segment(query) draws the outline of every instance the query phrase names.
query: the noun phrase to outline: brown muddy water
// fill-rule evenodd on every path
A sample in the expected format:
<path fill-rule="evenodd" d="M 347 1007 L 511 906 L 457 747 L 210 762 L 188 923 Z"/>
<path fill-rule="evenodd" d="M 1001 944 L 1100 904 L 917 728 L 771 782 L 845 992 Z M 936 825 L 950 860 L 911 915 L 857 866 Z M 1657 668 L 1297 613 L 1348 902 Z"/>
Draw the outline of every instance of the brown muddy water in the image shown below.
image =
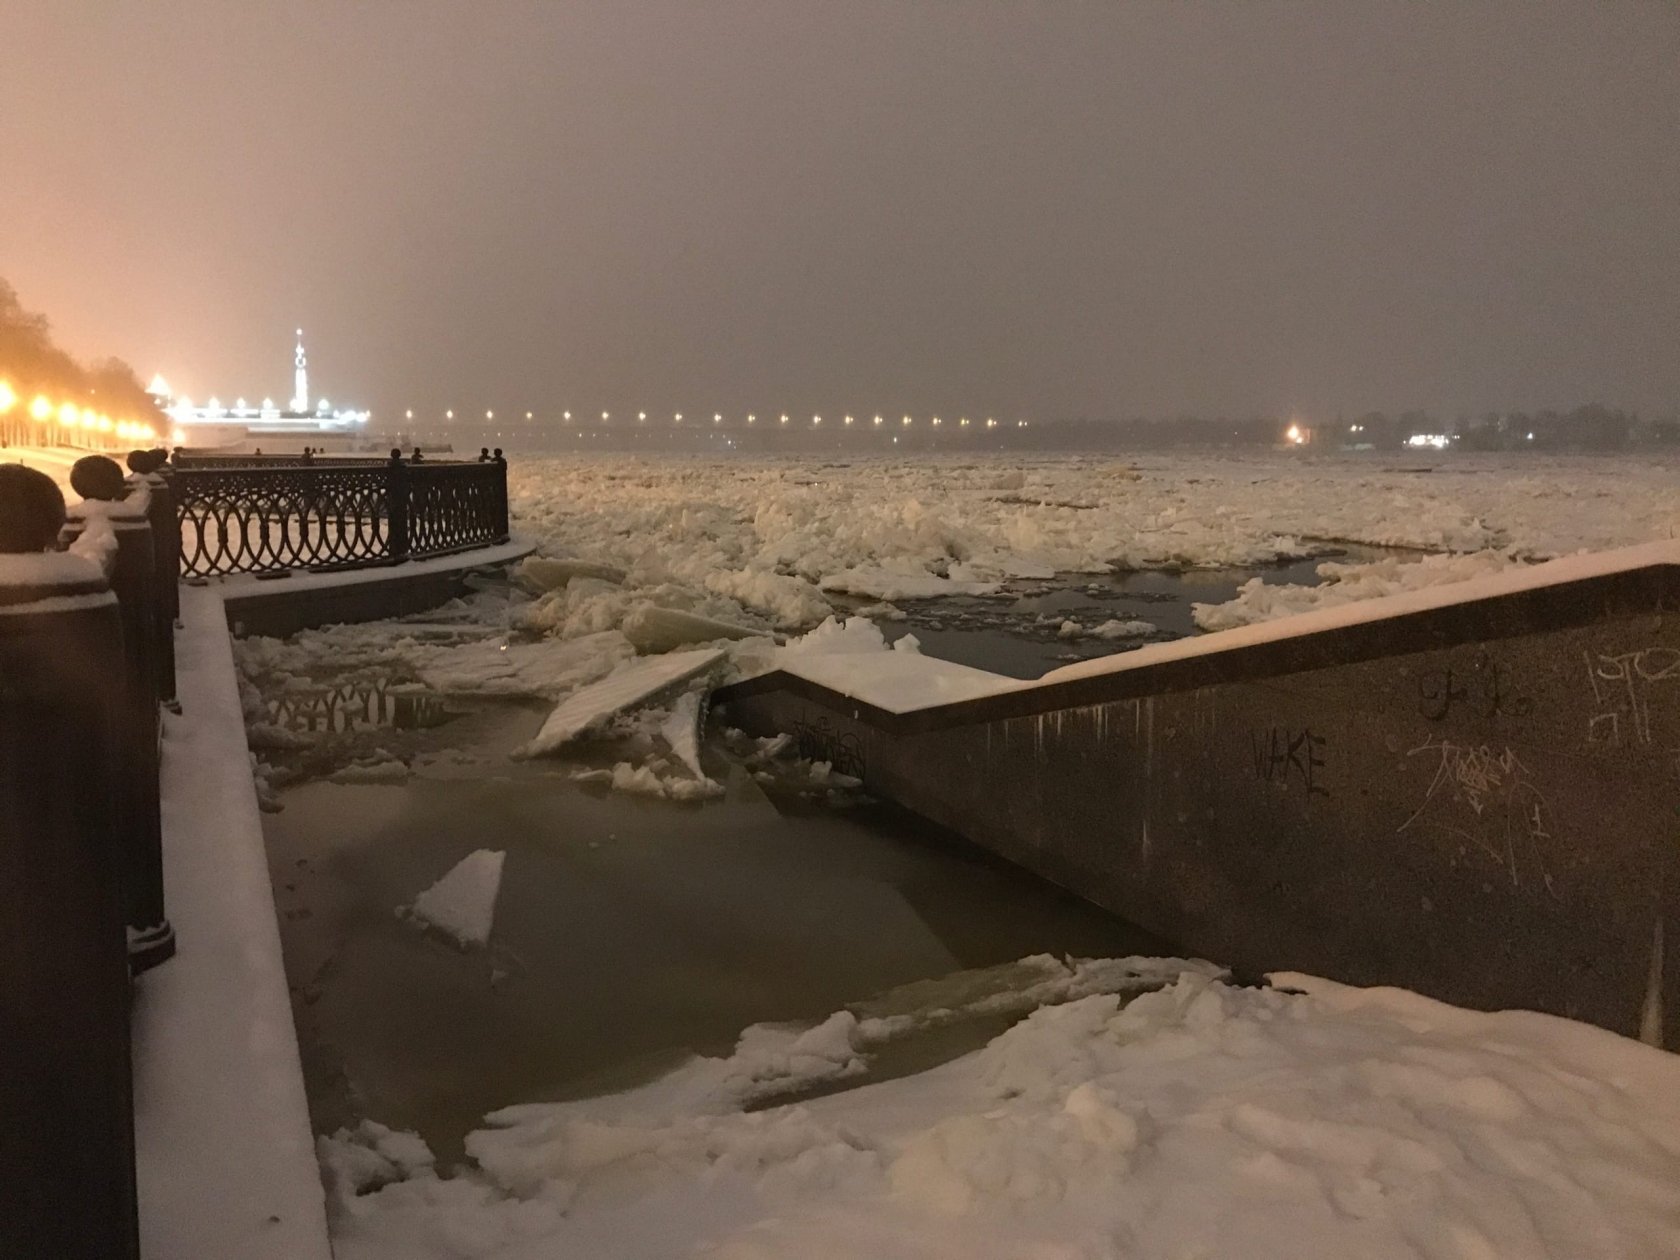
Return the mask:
<path fill-rule="evenodd" d="M 508 755 L 538 729 L 547 705 L 455 700 L 363 675 L 264 696 L 267 723 L 313 736 L 309 747 L 263 753 L 302 781 L 278 791 L 279 812 L 264 815 L 267 845 L 314 1126 L 324 1133 L 363 1117 L 422 1134 L 445 1162 L 460 1158 L 461 1140 L 489 1111 L 508 1104 L 589 1096 L 642 1084 L 696 1054 L 727 1055 L 743 1027 L 760 1022 L 810 1022 L 898 987 L 1044 953 L 1082 958 L 1175 952 L 1171 946 L 895 808 L 813 786 L 800 764 L 747 767 L 748 746 L 710 729 L 704 752 L 708 773 L 726 784 L 725 797 L 696 806 L 602 791 L 572 781 L 580 762 L 517 762 Z M 1227 600 L 1254 571 L 1180 573 L 1151 572 L 1018 585 L 1003 599 L 904 604 L 907 619 L 882 625 L 890 637 L 913 631 L 926 652 L 1020 677 L 1136 644 L 1059 640 L 1060 620 L 1146 619 L 1160 640 L 1192 633 L 1189 602 Z M 396 912 L 470 853 L 486 847 L 507 853 L 490 947 L 467 951 L 402 919 Z M 917 1070 L 981 1045 L 1010 1019 L 963 1020 L 890 1048 L 870 1076 Z M 413 775 L 396 783 L 332 783 L 330 771 L 376 749 L 409 762 Z M 1257 571 L 1266 582 L 1315 582 L 1318 559 Z M 598 747 L 581 764 L 611 764 L 618 752 Z"/>
<path fill-rule="evenodd" d="M 322 1133 L 364 1116 L 421 1133 L 447 1161 L 486 1112 L 507 1104 L 587 1096 L 646 1082 L 692 1054 L 727 1055 L 743 1027 L 760 1022 L 809 1022 L 896 986 L 1041 953 L 1093 957 L 1171 952 L 1140 931 L 899 811 L 866 802 L 838 806 L 802 795 L 799 766 L 767 788 L 711 743 L 707 769 L 727 783 L 726 797 L 697 807 L 585 789 L 550 765 L 506 761 L 505 751 L 535 732 L 541 713 L 494 704 L 436 728 L 436 755 L 403 785 L 310 782 L 282 791 L 283 811 L 265 816 L 266 838 L 314 1125 Z M 479 847 L 507 853 L 490 947 L 467 952 L 400 919 L 396 910 Z M 947 1029 L 894 1052 L 901 1070 L 927 1065 L 981 1044 L 1007 1023 L 989 1019 Z"/>

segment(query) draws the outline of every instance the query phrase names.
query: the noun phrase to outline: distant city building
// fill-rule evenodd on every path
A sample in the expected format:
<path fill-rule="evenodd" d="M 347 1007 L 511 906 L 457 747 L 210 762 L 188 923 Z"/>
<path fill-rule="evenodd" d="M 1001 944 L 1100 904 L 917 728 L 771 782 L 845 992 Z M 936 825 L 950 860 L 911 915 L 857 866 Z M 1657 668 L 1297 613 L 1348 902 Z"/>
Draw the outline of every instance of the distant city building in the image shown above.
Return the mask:
<path fill-rule="evenodd" d="M 200 406 L 187 397 L 175 397 L 161 374 L 154 377 L 149 390 L 173 424 L 172 444 L 195 446 L 219 446 L 268 437 L 283 439 L 289 445 L 291 439 L 335 439 L 333 446 L 356 441 L 365 434 L 370 411 L 333 408 L 326 398 L 310 401 L 306 351 L 299 328 L 294 354 L 294 389 L 288 405 L 283 409 L 266 397 L 256 406 L 239 397 L 231 407 L 213 397 Z"/>

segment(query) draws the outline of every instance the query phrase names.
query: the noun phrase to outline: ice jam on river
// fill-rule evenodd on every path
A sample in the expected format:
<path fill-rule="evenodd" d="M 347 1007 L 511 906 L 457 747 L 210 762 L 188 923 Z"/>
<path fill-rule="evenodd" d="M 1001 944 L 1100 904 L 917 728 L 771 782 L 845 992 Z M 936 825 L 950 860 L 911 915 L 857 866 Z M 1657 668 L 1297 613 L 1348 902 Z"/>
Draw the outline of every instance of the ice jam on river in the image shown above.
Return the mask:
<path fill-rule="evenodd" d="M 746 1027 L 732 1050 L 700 1055 L 632 1088 L 552 1103 L 511 1096 L 443 1159 L 421 1137 L 365 1112 L 319 1139 L 338 1253 L 347 1260 L 428 1257 L 966 1258 L 1008 1260 L 1342 1256 L 1445 1259 L 1664 1257 L 1680 1254 L 1680 1058 L 1597 1029 L 1541 1014 L 1467 1012 L 1414 995 L 1286 974 L 1261 987 L 1234 984 L 1214 960 L 1036 956 L 943 984 L 890 1011 L 858 1002 L 811 1021 Z M 823 654 L 825 675 L 878 670 L 883 653 L 974 654 L 972 689 L 1158 639 L 1487 575 L 1545 558 L 1674 537 L 1680 514 L 1677 471 L 1646 460 L 1212 456 L 951 461 L 686 461 L 607 456 L 516 462 L 510 470 L 516 527 L 542 544 L 514 581 L 422 618 L 239 643 L 251 740 L 265 792 L 307 776 L 398 793 L 409 778 L 531 766 L 668 813 L 673 835 L 723 799 L 723 776 L 797 779 L 818 800 L 855 788 L 841 766 L 789 763 L 786 752 L 706 728 L 707 688 L 772 667 L 785 654 Z M 537 707 L 526 732 L 487 757 L 393 729 L 341 745 L 278 720 L 287 696 L 359 672 L 423 704 L 498 698 Z M 446 863 L 381 911 L 442 921 L 458 943 L 496 950 L 501 839 L 484 839 L 491 850 L 450 882 Z M 870 1069 L 904 1040 L 977 1013 L 1007 1017 L 995 1037 L 940 1065 L 883 1079 Z"/>

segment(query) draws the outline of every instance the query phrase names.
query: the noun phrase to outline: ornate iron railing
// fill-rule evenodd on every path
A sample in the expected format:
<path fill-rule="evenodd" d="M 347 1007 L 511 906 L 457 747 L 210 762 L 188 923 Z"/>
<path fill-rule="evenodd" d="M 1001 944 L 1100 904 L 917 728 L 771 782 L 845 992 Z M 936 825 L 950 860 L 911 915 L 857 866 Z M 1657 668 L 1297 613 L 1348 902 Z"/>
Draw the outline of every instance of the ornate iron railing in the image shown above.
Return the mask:
<path fill-rule="evenodd" d="M 415 464 L 395 459 L 380 463 L 178 468 L 171 478 L 181 530 L 181 572 L 185 577 L 368 567 L 500 543 L 508 538 L 505 462 Z"/>
<path fill-rule="evenodd" d="M 481 463 L 412 463 L 405 466 L 408 495 L 407 521 L 410 555 L 432 555 L 505 541 L 508 536 L 505 463 L 489 461 Z"/>
<path fill-rule="evenodd" d="M 317 734 L 358 733 L 369 729 L 422 730 L 442 725 L 457 715 L 441 697 L 406 684 L 392 684 L 379 680 L 345 682 L 333 687 L 303 691 L 287 690 L 264 703 L 270 722 L 290 731 Z"/>

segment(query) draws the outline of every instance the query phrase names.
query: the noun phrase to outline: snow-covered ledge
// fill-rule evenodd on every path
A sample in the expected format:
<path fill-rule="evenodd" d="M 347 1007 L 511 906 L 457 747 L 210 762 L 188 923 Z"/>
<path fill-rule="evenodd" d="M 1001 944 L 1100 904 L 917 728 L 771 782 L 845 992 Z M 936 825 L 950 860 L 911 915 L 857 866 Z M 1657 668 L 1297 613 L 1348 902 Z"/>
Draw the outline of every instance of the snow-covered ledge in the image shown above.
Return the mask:
<path fill-rule="evenodd" d="M 1662 565 L 1680 565 L 1680 542 L 1665 540 L 1598 553 L 1582 553 L 1488 575 L 1145 646 L 1053 669 L 1034 680 L 1020 680 L 913 653 L 845 650 L 843 646 L 816 653 L 779 652 L 771 666 L 774 672 L 803 680 L 890 714 L 920 713 L 972 700 L 1012 693 L 1032 693 L 1059 684 L 1115 676 L 1155 666 L 1337 630 L 1523 592 Z"/>
<path fill-rule="evenodd" d="M 221 598 L 214 590 L 182 589 L 182 631 L 177 633 L 178 688 L 185 716 L 169 718 L 163 749 L 162 779 L 165 877 L 170 915 L 181 943 L 177 956 L 138 980 L 133 1027 L 135 1117 L 142 1254 L 157 1260 L 328 1260 L 331 1253 L 255 792 L 252 783 L 233 660 Z"/>

